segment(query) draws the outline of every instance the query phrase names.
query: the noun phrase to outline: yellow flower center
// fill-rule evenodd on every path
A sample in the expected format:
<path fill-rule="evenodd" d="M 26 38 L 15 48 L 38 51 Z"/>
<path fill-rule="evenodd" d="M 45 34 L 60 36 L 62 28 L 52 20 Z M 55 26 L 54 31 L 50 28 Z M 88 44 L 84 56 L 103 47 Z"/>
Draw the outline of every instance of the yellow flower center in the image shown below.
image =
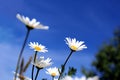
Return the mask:
<path fill-rule="evenodd" d="M 56 76 L 56 73 L 52 73 L 51 76 Z"/>
<path fill-rule="evenodd" d="M 34 46 L 36 47 L 34 49 L 37 51 L 43 50 L 38 46 Z"/>
<path fill-rule="evenodd" d="M 71 49 L 76 51 L 78 48 L 75 46 L 73 45 L 70 47 Z"/>

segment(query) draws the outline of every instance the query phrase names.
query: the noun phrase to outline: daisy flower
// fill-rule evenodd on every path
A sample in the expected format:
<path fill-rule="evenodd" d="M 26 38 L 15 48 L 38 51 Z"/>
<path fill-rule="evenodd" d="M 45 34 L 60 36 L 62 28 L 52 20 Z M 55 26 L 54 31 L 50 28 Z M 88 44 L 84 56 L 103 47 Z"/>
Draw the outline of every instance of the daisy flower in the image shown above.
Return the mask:
<path fill-rule="evenodd" d="M 39 42 L 34 42 L 32 43 L 31 41 L 29 45 L 31 49 L 34 49 L 34 51 L 43 52 L 43 53 L 48 52 L 47 48 L 44 46 L 40 44 L 37 43 Z"/>
<path fill-rule="evenodd" d="M 40 57 L 40 58 L 35 60 L 35 62 L 33 62 L 33 65 L 40 69 L 45 68 L 43 67 L 47 67 L 51 65 L 52 65 L 51 59 L 50 58 L 44 59 L 44 57 Z"/>
<path fill-rule="evenodd" d="M 84 49 L 87 48 L 86 45 L 82 44 L 85 42 L 83 41 L 77 41 L 76 38 L 74 38 L 72 39 L 67 37 L 65 41 L 66 41 L 66 43 L 69 47 L 71 50 L 75 51 L 79 51 Z"/>
<path fill-rule="evenodd" d="M 46 69 L 47 70 L 46 73 L 54 77 L 59 75 L 59 73 L 58 68 L 55 67 Z"/>
<path fill-rule="evenodd" d="M 42 25 L 41 23 L 36 21 L 37 20 L 33 18 L 31 21 L 28 17 L 23 16 L 19 14 L 18 14 L 15 16 L 29 28 L 32 29 L 36 28 L 34 29 L 42 29 L 46 30 L 50 28 L 47 26 Z"/>

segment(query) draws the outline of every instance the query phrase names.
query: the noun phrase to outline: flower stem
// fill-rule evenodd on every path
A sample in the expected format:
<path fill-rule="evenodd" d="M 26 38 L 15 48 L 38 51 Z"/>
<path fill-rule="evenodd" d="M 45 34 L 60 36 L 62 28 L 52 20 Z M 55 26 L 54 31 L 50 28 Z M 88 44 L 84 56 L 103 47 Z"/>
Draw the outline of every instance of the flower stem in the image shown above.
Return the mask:
<path fill-rule="evenodd" d="M 52 80 L 54 80 L 54 76 L 52 76 Z"/>
<path fill-rule="evenodd" d="M 61 77 L 64 71 L 66 64 L 74 51 L 72 49 L 69 55 L 62 66 L 62 67 L 59 78 L 57 79 L 60 80 Z"/>
<path fill-rule="evenodd" d="M 37 79 L 40 69 L 41 68 L 37 68 L 37 72 L 35 78 L 35 80 Z"/>
<path fill-rule="evenodd" d="M 27 31 L 26 36 L 23 43 L 21 50 L 19 54 L 19 55 L 17 63 L 15 73 L 16 71 L 15 77 L 14 75 L 15 80 L 16 80 L 17 75 L 16 75 L 18 72 L 20 61 L 25 47 L 29 34 L 31 29 L 27 28 Z"/>
<path fill-rule="evenodd" d="M 33 80 L 34 69 L 34 65 L 32 67 L 32 75 L 31 73 L 32 80 Z M 37 54 L 37 51 L 35 51 L 34 60 L 34 64 L 35 62 Z"/>

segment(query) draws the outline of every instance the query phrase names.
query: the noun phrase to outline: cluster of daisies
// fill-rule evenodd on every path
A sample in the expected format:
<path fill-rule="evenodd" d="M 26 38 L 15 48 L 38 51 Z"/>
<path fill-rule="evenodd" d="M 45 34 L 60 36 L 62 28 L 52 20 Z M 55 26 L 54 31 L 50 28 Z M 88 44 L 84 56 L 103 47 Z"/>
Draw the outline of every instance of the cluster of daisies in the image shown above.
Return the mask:
<path fill-rule="evenodd" d="M 35 79 L 33 79 L 34 67 L 38 69 L 39 70 L 40 70 L 52 65 L 51 59 L 49 58 L 46 59 L 43 57 L 38 58 L 37 55 L 38 52 L 44 53 L 48 52 L 47 48 L 43 45 L 38 43 L 39 42 L 30 42 L 29 44 L 30 48 L 34 50 L 35 52 L 34 61 L 32 63 L 33 67 L 32 68 L 32 79 L 25 77 L 24 76 L 24 80 L 36 80 L 36 76 Z M 28 29 L 42 29 L 46 30 L 50 28 L 47 26 L 42 25 L 42 24 L 35 19 L 30 20 L 28 17 L 25 17 L 19 14 L 16 15 L 16 16 L 19 20 L 25 24 Z M 68 46 L 72 52 L 74 52 L 82 50 L 86 48 L 88 47 L 85 45 L 84 46 L 84 41 L 79 41 L 75 39 L 77 38 L 74 38 L 66 37 L 65 41 Z M 63 72 L 59 71 L 63 69 L 59 69 L 56 67 L 51 68 L 53 67 L 49 68 L 47 68 L 46 71 L 46 73 L 50 75 L 51 76 L 53 80 L 74 80 L 72 79 L 66 79 L 66 77 L 62 78 L 57 78 L 59 79 L 53 78 L 57 76 L 61 77 L 62 73 Z M 20 80 L 17 76 L 16 80 Z M 67 60 L 65 63 L 66 65 Z M 19 74 L 16 75 L 19 76 Z"/>
<path fill-rule="evenodd" d="M 74 38 L 75 39 L 67 38 L 65 39 L 66 43 L 72 51 L 77 51 L 81 50 L 85 48 L 87 48 L 83 43 L 85 42 L 81 41 L 78 41 Z M 39 57 L 41 58 L 36 58 L 35 62 L 33 62 L 33 65 L 40 69 L 42 68 L 42 69 L 51 65 L 52 65 L 51 59 L 50 58 L 44 59 L 44 57 Z M 44 52 L 42 53 L 48 52 L 47 48 L 41 44 L 37 43 L 39 42 L 34 42 L 32 43 L 31 41 L 29 45 L 32 50 L 33 48 L 36 53 L 36 51 L 39 52 Z M 60 70 L 56 67 L 52 67 L 54 68 L 50 68 L 46 69 L 46 73 L 50 75 L 52 76 L 50 77 L 55 77 L 60 75 Z M 56 80 L 58 80 L 57 78 Z"/>

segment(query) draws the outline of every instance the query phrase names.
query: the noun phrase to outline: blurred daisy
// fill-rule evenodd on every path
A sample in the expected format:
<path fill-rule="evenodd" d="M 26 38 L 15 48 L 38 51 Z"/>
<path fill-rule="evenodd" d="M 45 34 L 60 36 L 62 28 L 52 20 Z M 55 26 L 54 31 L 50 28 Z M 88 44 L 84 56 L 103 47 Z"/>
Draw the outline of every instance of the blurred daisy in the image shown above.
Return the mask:
<path fill-rule="evenodd" d="M 21 79 L 17 77 L 16 80 L 20 80 Z M 15 80 L 14 78 L 13 80 Z"/>
<path fill-rule="evenodd" d="M 95 77 L 90 77 L 86 80 L 99 80 L 99 77 L 97 76 L 93 76 Z"/>
<path fill-rule="evenodd" d="M 45 68 L 43 67 L 47 67 L 51 65 L 52 65 L 51 59 L 49 58 L 48 57 L 45 61 L 44 57 L 40 57 L 40 59 L 36 59 L 34 63 L 33 61 L 33 65 L 40 69 Z"/>
<path fill-rule="evenodd" d="M 54 78 L 54 80 L 59 80 L 56 78 Z"/>
<path fill-rule="evenodd" d="M 37 43 L 39 42 L 34 42 L 32 43 L 31 41 L 29 45 L 31 49 L 34 49 L 34 51 L 43 52 L 43 53 L 48 52 L 47 48 L 44 48 L 46 47 L 40 44 Z"/>
<path fill-rule="evenodd" d="M 47 26 L 43 26 L 45 25 L 40 24 L 40 22 L 37 22 L 36 19 L 33 18 L 31 21 L 28 17 L 22 16 L 19 14 L 18 14 L 15 16 L 29 28 L 32 29 L 36 28 L 34 29 L 42 29 L 46 30 L 50 28 Z"/>
<path fill-rule="evenodd" d="M 24 77 L 20 78 L 22 77 L 17 77 L 16 80 L 33 80 L 27 77 Z M 13 78 L 13 80 L 14 80 L 14 79 Z"/>
<path fill-rule="evenodd" d="M 60 75 L 59 74 L 58 68 L 54 67 L 52 68 L 45 69 L 48 70 L 45 72 L 53 77 Z"/>
<path fill-rule="evenodd" d="M 69 47 L 71 50 L 75 51 L 79 51 L 84 49 L 87 48 L 86 45 L 82 44 L 85 42 L 83 41 L 78 41 L 74 38 L 72 39 L 67 37 L 65 41 L 66 41 L 66 43 Z"/>
<path fill-rule="evenodd" d="M 17 75 L 16 79 L 17 80 L 33 80 L 25 76 L 21 75 L 17 73 L 17 74 L 14 72 L 13 73 Z M 14 79 L 13 78 L 13 80 L 14 80 Z"/>
<path fill-rule="evenodd" d="M 79 78 L 77 77 L 71 78 L 73 77 L 66 75 L 68 76 L 66 76 L 62 79 L 60 80 L 87 80 L 85 76 Z"/>
<path fill-rule="evenodd" d="M 73 80 L 71 76 L 66 76 L 62 79 L 60 80 Z"/>
<path fill-rule="evenodd" d="M 60 80 L 99 80 L 99 77 L 98 76 L 90 77 L 86 78 L 85 76 L 80 77 L 80 78 L 75 76 L 73 79 L 71 76 L 66 76 L 62 79 Z"/>
<path fill-rule="evenodd" d="M 78 78 L 80 77 L 74 77 L 74 79 L 72 80 L 87 80 L 85 76 L 81 76 L 83 77 Z"/>

